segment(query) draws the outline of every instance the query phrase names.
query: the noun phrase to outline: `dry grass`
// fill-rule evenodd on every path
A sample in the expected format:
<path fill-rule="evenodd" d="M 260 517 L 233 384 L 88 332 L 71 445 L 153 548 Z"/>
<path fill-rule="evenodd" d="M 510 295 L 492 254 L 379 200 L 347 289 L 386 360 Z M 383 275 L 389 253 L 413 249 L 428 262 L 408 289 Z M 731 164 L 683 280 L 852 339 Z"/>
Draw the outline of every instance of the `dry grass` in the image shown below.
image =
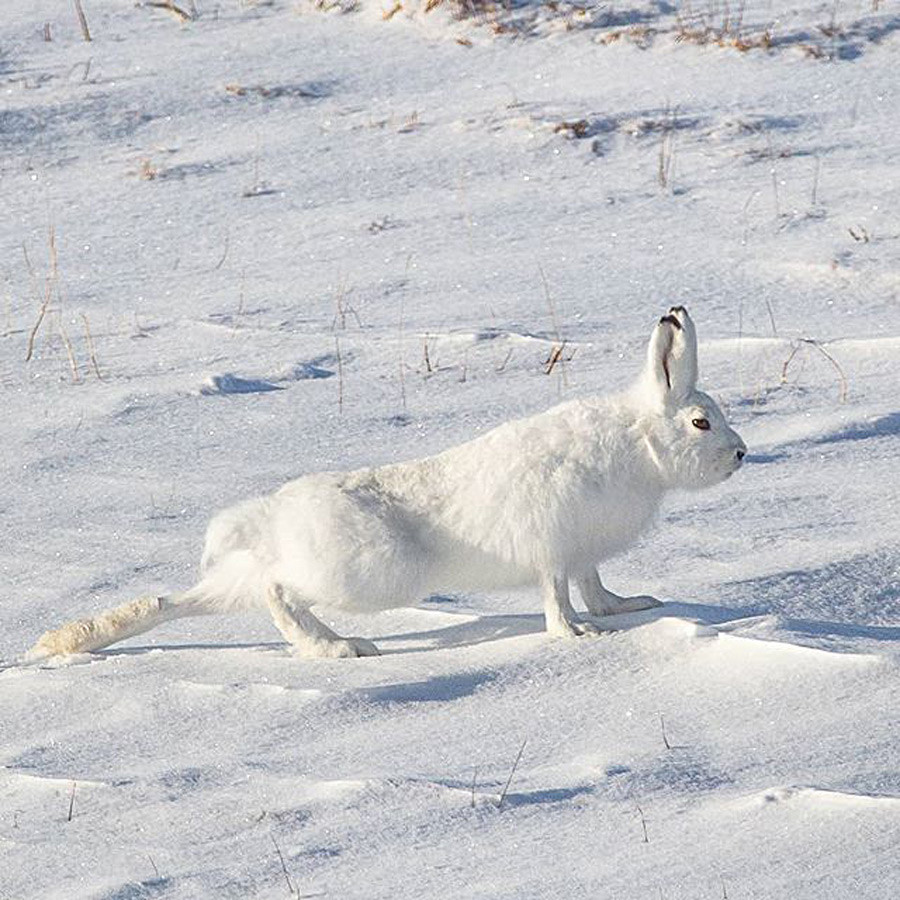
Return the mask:
<path fill-rule="evenodd" d="M 48 232 L 49 263 L 36 318 L 29 332 L 26 345 L 25 362 L 29 363 L 34 359 L 37 347 L 37 340 L 43 329 L 46 344 L 52 348 L 55 343 L 54 326 L 59 335 L 67 360 L 73 383 L 78 384 L 83 380 L 78 363 L 74 345 L 65 327 L 62 311 L 63 303 L 55 227 L 50 224 Z M 87 315 L 81 314 L 90 366 L 99 380 L 103 380 Z M 23 244 L 23 253 L 31 281 L 33 295 L 37 298 L 39 280 L 26 249 Z"/>
<path fill-rule="evenodd" d="M 336 332 L 334 336 L 336 357 L 338 370 L 338 401 L 339 413 L 343 415 L 344 393 L 344 384 L 343 363 L 339 338 Z"/>
<path fill-rule="evenodd" d="M 68 811 L 67 818 L 67 822 L 71 822 L 73 817 L 75 795 L 77 783 L 74 779 L 72 783 L 69 801 Z"/>
<path fill-rule="evenodd" d="M 162 9 L 170 13 L 182 23 L 193 21 L 196 17 L 195 14 L 177 5 L 171 0 L 145 0 L 140 5 L 150 8 Z"/>
<path fill-rule="evenodd" d="M 571 354 L 568 359 L 563 356 L 567 341 L 562 338 L 554 302 L 546 276 L 542 267 L 539 264 L 538 268 L 554 332 L 555 342 L 551 349 L 547 359 L 544 363 L 545 374 L 550 375 L 558 363 L 560 380 L 559 384 L 561 393 L 562 387 L 568 388 L 568 379 L 564 363 L 571 359 Z"/>
<path fill-rule="evenodd" d="M 291 879 L 281 850 L 273 834 L 271 838 L 279 860 L 282 872 L 284 877 L 291 897 L 297 897 L 299 892 L 295 889 Z"/>
<path fill-rule="evenodd" d="M 676 15 L 677 23 L 675 33 L 675 41 L 682 43 L 691 43 L 702 46 L 711 45 L 730 48 L 743 52 L 755 49 L 770 50 L 773 45 L 773 35 L 768 27 L 751 34 L 746 33 L 744 26 L 745 3 L 741 2 L 733 5 L 726 0 L 721 4 L 710 4 L 706 10 L 695 10 L 691 2 L 684 3 L 679 8 Z"/>
<path fill-rule="evenodd" d="M 659 717 L 662 739 L 665 747 L 667 751 L 673 750 L 668 738 L 666 730 L 665 721 L 663 716 L 660 712 Z"/>
<path fill-rule="evenodd" d="M 516 770 L 521 760 L 527 741 L 527 737 L 520 747 L 511 769 L 509 775 L 502 791 L 498 799 L 497 807 L 501 809 L 507 794 Z"/>
<path fill-rule="evenodd" d="M 73 0 L 75 9 L 83 39 L 86 42 L 91 42 L 92 39 L 87 20 L 82 4 L 81 0 Z"/>
<path fill-rule="evenodd" d="M 65 347 L 72 375 L 73 383 L 80 383 L 81 379 L 73 347 L 64 326 L 60 312 L 55 310 L 56 318 L 56 324 Z"/>
<path fill-rule="evenodd" d="M 81 317 L 83 321 L 85 335 L 89 353 L 89 357 L 91 365 L 98 379 L 103 380 L 97 359 L 92 335 L 88 318 L 86 314 L 82 314 Z"/>
<path fill-rule="evenodd" d="M 138 171 L 138 177 L 142 180 L 149 181 L 156 180 L 160 174 L 160 170 L 158 166 L 156 166 L 150 158 L 145 158 L 141 160 Z"/>
<path fill-rule="evenodd" d="M 665 115 L 662 130 L 657 165 L 657 180 L 661 188 L 667 192 L 671 189 L 675 168 L 675 135 L 677 127 L 675 110 L 671 109 L 667 103 L 665 109 Z"/>
<path fill-rule="evenodd" d="M 839 383 L 838 401 L 842 404 L 848 400 L 849 387 L 847 378 L 843 369 L 832 354 L 828 352 L 820 342 L 811 338 L 800 338 L 791 342 L 791 352 L 783 363 L 781 374 L 781 384 L 784 385 L 788 383 L 789 370 L 794 360 L 800 356 L 802 351 L 812 349 L 816 351 L 829 362 L 836 372 Z"/>
<path fill-rule="evenodd" d="M 639 815 L 642 828 L 642 836 L 643 834 L 642 842 L 648 845 L 649 841 L 646 820 L 642 808 L 636 804 L 636 808 Z"/>
<path fill-rule="evenodd" d="M 49 271 L 45 278 L 43 301 L 40 306 L 36 320 L 29 334 L 26 351 L 25 362 L 29 362 L 33 357 L 37 335 L 46 318 L 55 289 L 58 300 L 59 298 L 59 272 L 55 228 L 51 224 L 48 234 L 49 256 Z M 35 289 L 37 278 L 26 249 L 23 244 L 23 251 L 27 267 L 31 277 L 33 293 L 37 293 Z"/>

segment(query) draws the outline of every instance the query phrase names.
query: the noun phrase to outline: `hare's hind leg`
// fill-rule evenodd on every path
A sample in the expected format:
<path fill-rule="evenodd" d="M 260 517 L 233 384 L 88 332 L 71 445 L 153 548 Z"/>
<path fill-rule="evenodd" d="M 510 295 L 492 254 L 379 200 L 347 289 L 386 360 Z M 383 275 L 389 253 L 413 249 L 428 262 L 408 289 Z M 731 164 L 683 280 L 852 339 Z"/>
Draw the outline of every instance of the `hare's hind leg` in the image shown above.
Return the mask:
<path fill-rule="evenodd" d="M 650 596 L 621 597 L 604 587 L 596 570 L 592 570 L 576 579 L 580 594 L 590 614 L 599 617 L 654 608 L 663 605 L 660 601 Z"/>
<path fill-rule="evenodd" d="M 546 629 L 548 633 L 555 636 L 570 637 L 592 634 L 598 634 L 600 630 L 597 626 L 591 623 L 580 621 L 571 604 L 569 592 L 568 576 L 549 576 L 544 580 L 543 587 Z"/>
<path fill-rule="evenodd" d="M 268 607 L 275 623 L 287 641 L 303 656 L 313 658 L 357 657 L 378 655 L 379 651 L 372 642 L 361 638 L 342 638 L 317 619 L 294 593 L 281 584 L 272 583 L 266 593 Z"/>
<path fill-rule="evenodd" d="M 210 605 L 201 584 L 184 593 L 168 597 L 143 597 L 107 610 L 94 617 L 71 622 L 58 629 L 45 632 L 25 657 L 26 661 L 37 661 L 48 657 L 95 651 L 149 630 L 165 621 L 186 616 L 206 614 L 215 611 Z"/>

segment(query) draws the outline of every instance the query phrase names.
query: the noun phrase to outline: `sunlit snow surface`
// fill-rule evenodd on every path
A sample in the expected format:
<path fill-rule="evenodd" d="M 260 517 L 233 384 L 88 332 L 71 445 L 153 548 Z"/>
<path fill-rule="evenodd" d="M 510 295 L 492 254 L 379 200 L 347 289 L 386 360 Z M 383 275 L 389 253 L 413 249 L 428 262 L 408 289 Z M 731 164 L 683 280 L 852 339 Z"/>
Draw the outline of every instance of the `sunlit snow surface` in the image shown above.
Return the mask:
<path fill-rule="evenodd" d="M 366 0 L 352 13 L 299 2 L 176 2 L 194 21 L 148 4 L 82 0 L 93 41 L 83 41 L 73 3 L 7 0 L 0 18 L 0 444 L 2 451 L 0 590 L 0 897 L 7 898 L 441 898 L 888 898 L 896 893 L 900 831 L 900 534 L 898 530 L 900 303 L 900 103 L 896 89 L 900 9 L 896 2 L 747 2 L 740 20 L 721 3 L 524 4 L 435 8 Z M 637 371 L 653 321 L 674 301 L 688 305 L 701 331 L 701 377 L 752 448 L 744 471 L 709 493 L 671 498 L 655 531 L 603 572 L 613 589 L 662 597 L 665 608 L 610 620 L 616 632 L 566 643 L 543 636 L 538 591 L 430 598 L 419 607 L 334 623 L 342 631 L 375 639 L 381 658 L 311 662 L 293 657 L 270 621 L 253 617 L 184 620 L 103 652 L 27 669 L 14 663 L 44 629 L 149 592 L 169 593 L 192 583 L 205 523 L 214 510 L 305 472 L 411 458 L 447 447 L 508 418 L 623 384 Z"/>

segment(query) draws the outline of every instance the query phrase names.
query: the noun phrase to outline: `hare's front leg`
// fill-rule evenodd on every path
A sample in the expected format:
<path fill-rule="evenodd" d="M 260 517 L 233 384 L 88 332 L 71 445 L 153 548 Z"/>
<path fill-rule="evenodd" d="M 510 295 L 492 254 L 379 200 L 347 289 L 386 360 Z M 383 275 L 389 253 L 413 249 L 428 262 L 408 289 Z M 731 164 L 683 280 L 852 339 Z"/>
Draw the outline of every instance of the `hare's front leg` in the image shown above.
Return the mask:
<path fill-rule="evenodd" d="M 303 656 L 313 658 L 357 657 L 378 655 L 379 651 L 373 643 L 361 638 L 342 638 L 317 619 L 296 596 L 292 597 L 289 590 L 280 584 L 272 584 L 267 591 L 267 602 L 274 621 L 284 637 Z"/>
<path fill-rule="evenodd" d="M 660 601 L 650 596 L 645 595 L 629 597 L 622 597 L 610 591 L 604 587 L 596 570 L 592 570 L 576 579 L 579 590 L 586 607 L 591 615 L 599 617 L 654 608 L 663 605 Z"/>
<path fill-rule="evenodd" d="M 571 604 L 569 592 L 568 575 L 551 575 L 544 578 L 543 588 L 546 629 L 548 633 L 555 636 L 574 637 L 589 634 L 597 634 L 601 631 L 597 626 L 590 623 L 580 622 Z"/>

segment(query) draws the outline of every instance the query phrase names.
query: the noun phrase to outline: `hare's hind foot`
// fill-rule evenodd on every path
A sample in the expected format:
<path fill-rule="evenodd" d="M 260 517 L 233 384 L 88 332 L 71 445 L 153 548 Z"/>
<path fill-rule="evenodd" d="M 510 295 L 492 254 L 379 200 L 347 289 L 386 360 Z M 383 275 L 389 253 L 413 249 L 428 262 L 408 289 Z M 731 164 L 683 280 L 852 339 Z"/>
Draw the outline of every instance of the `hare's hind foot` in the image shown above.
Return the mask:
<path fill-rule="evenodd" d="M 25 656 L 25 661 L 34 662 L 53 656 L 63 656 L 94 651 L 105 647 L 115 642 L 145 631 L 163 617 L 163 599 L 156 597 L 144 597 L 108 610 L 92 618 L 73 621 L 57 629 L 45 632 Z"/>
<path fill-rule="evenodd" d="M 586 607 L 592 616 L 599 617 L 644 610 L 658 607 L 663 605 L 660 601 L 650 596 L 644 595 L 628 597 L 623 597 L 616 594 L 604 587 L 597 572 L 593 571 L 577 579 L 579 590 Z"/>
<path fill-rule="evenodd" d="M 267 592 L 267 603 L 275 624 L 299 656 L 310 658 L 351 658 L 375 656 L 380 655 L 377 647 L 367 639 L 340 637 L 312 614 L 301 598 L 284 585 L 276 583 L 270 586 Z"/>

